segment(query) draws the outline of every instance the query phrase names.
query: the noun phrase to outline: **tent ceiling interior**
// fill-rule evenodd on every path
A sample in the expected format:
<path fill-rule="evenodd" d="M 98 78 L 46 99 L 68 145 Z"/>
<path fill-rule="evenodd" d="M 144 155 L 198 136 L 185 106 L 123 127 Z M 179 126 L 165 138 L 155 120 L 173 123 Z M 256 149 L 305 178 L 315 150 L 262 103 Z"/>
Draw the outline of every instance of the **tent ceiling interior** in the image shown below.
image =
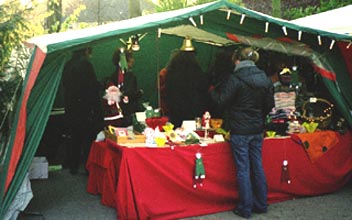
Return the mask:
<path fill-rule="evenodd" d="M 200 42 L 218 46 L 224 46 L 234 44 L 235 42 L 226 38 L 216 35 L 198 28 L 191 25 L 180 25 L 178 26 L 172 27 L 161 30 L 161 33 L 164 34 L 174 35 L 185 38 L 183 37 L 191 36 L 193 40 Z"/>

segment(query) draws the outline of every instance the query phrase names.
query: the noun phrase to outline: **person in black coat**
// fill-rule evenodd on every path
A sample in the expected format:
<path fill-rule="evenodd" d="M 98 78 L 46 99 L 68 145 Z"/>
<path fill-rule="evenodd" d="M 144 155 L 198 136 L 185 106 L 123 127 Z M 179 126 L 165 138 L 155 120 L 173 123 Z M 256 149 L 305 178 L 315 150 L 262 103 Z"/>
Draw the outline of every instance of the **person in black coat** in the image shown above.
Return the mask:
<path fill-rule="evenodd" d="M 176 128 L 182 125 L 183 120 L 193 120 L 197 117 L 201 117 L 207 109 L 208 99 L 208 89 L 209 85 L 208 80 L 197 61 L 194 48 L 191 46 L 186 48 L 183 48 L 174 54 L 167 67 L 166 66 L 167 72 L 165 79 L 165 88 L 166 102 L 168 109 L 168 114 L 169 120 Z"/>
<path fill-rule="evenodd" d="M 85 165 L 88 158 L 91 142 L 95 139 L 96 135 L 103 127 L 102 109 L 100 103 L 100 92 L 101 86 L 97 80 L 94 68 L 92 64 L 89 60 L 89 57 L 92 53 L 92 48 L 85 48 L 74 52 L 72 58 L 66 64 L 63 71 L 64 101 L 65 109 L 65 114 L 70 140 L 69 138 L 68 157 L 68 164 L 71 174 L 77 174 L 80 162 L 81 162 Z"/>
<path fill-rule="evenodd" d="M 213 101 L 220 105 L 226 105 L 229 112 L 229 120 L 231 131 L 231 137 L 230 141 L 236 165 L 237 173 L 237 179 L 239 194 L 239 202 L 234 213 L 242 217 L 247 218 L 251 217 L 252 212 L 262 213 L 267 212 L 267 185 L 262 163 L 262 147 L 264 127 L 264 121 L 266 116 L 274 106 L 273 87 L 271 80 L 266 76 L 265 72 L 259 69 L 254 63 L 259 59 L 259 53 L 250 47 L 244 47 L 236 50 L 233 55 L 236 66 L 233 74 L 229 77 L 228 81 L 210 92 Z"/>
<path fill-rule="evenodd" d="M 116 86 L 120 90 L 121 94 L 121 100 L 117 103 L 120 109 L 116 108 L 116 105 L 107 106 L 106 101 L 104 105 L 105 107 L 105 124 L 120 127 L 126 127 L 132 125 L 133 119 L 133 114 L 139 110 L 138 103 L 138 99 L 142 96 L 143 92 L 141 89 L 138 89 L 137 79 L 135 75 L 132 70 L 134 63 L 134 59 L 132 51 L 127 50 L 119 48 L 115 50 L 112 59 L 113 64 L 117 67 L 115 70 L 110 76 L 107 80 L 105 85 L 106 89 L 112 86 Z M 120 111 L 122 117 L 114 119 L 114 115 L 118 115 Z"/>
<path fill-rule="evenodd" d="M 209 70 L 210 83 L 211 87 L 216 87 L 226 82 L 233 71 L 235 65 L 232 60 L 233 49 L 227 49 L 227 48 L 220 52 L 221 53 L 216 54 L 214 61 Z M 213 102 L 210 102 L 209 109 L 210 115 L 211 113 L 211 118 L 219 118 L 223 119 L 222 129 L 223 128 L 227 130 L 229 129 L 229 128 L 226 109 L 222 106 L 220 106 Z"/>

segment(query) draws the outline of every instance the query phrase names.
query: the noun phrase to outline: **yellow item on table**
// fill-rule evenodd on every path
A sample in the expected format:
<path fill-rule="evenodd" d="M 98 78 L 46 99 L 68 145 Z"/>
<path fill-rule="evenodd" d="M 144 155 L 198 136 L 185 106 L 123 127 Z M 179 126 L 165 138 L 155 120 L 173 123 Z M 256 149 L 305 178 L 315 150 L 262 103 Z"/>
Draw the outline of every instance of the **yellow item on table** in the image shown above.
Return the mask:
<path fill-rule="evenodd" d="M 275 137 L 276 133 L 276 131 L 266 131 L 266 136 L 269 137 Z"/>
<path fill-rule="evenodd" d="M 115 134 L 115 129 L 118 128 L 110 125 L 109 124 L 108 129 L 111 134 Z"/>
<path fill-rule="evenodd" d="M 163 126 L 163 130 L 166 132 L 172 131 L 174 127 L 174 125 L 172 123 L 168 122 Z"/>
<path fill-rule="evenodd" d="M 162 147 L 165 146 L 166 140 L 165 138 L 161 137 L 155 137 L 155 141 L 158 147 Z"/>
<path fill-rule="evenodd" d="M 309 123 L 305 122 L 302 124 L 308 133 L 313 133 L 315 131 L 319 124 L 315 122 L 311 122 Z"/>

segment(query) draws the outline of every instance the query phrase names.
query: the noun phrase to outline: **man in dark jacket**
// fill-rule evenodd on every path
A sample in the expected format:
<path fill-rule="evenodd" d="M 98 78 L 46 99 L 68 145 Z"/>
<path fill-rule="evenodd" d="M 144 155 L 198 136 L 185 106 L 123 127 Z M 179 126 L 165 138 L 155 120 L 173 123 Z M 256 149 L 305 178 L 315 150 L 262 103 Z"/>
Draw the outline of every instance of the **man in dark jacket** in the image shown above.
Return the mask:
<path fill-rule="evenodd" d="M 242 217 L 247 218 L 251 217 L 252 212 L 263 213 L 267 212 L 267 185 L 262 163 L 262 147 L 264 127 L 264 119 L 274 105 L 273 90 L 273 86 L 271 81 L 262 70 L 261 70 L 254 64 L 259 58 L 259 54 L 250 47 L 244 47 L 236 50 L 233 56 L 234 61 L 236 65 L 234 72 L 226 83 L 210 92 L 213 100 L 220 105 L 224 105 L 228 108 L 231 133 L 231 145 L 237 169 L 237 179 L 239 194 L 239 202 L 234 213 Z M 251 170 L 253 175 L 253 181 L 251 181 Z"/>
<path fill-rule="evenodd" d="M 101 86 L 97 80 L 93 66 L 88 59 L 92 52 L 92 48 L 84 48 L 73 53 L 72 59 L 66 63 L 63 73 L 64 99 L 65 107 L 65 114 L 69 131 L 70 140 L 68 150 L 68 163 L 71 174 L 77 174 L 80 162 L 85 166 L 90 149 L 91 143 L 95 138 L 97 133 L 103 128 L 103 118 L 100 103 L 100 98 L 99 91 Z"/>

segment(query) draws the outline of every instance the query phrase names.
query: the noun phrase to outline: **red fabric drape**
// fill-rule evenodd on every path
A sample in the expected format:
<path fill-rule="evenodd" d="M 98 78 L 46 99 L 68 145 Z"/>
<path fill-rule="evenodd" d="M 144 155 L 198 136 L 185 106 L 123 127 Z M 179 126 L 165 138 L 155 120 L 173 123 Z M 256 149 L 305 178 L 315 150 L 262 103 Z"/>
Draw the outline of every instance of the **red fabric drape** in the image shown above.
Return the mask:
<path fill-rule="evenodd" d="M 44 52 L 38 48 L 36 50 L 34 61 L 33 61 L 31 70 L 29 73 L 29 77 L 25 88 L 24 89 L 23 97 L 19 114 L 18 119 L 18 123 L 16 127 L 16 132 L 15 139 L 13 145 L 7 176 L 5 188 L 5 191 L 7 191 L 9 185 L 15 173 L 18 162 L 21 155 L 23 147 L 26 134 L 26 127 L 27 113 L 26 108 L 28 100 L 37 77 L 46 56 Z"/>
<path fill-rule="evenodd" d="M 115 195 L 114 193 L 116 189 L 117 179 L 119 171 L 116 167 L 118 168 L 121 160 L 121 152 L 109 145 L 105 142 L 100 142 L 98 143 L 94 142 L 91 147 L 91 152 L 89 156 L 88 162 L 86 167 L 90 171 L 88 180 L 87 191 L 91 193 L 96 195 L 101 194 L 101 203 L 107 206 L 115 207 Z"/>
<path fill-rule="evenodd" d="M 236 171 L 229 143 L 217 143 L 202 147 L 198 145 L 170 148 L 130 148 L 122 147 L 109 141 L 93 143 L 87 167 L 99 166 L 107 169 L 91 169 L 88 184 L 88 192 L 102 195 L 103 205 L 109 197 L 109 206 L 116 206 L 119 220 L 132 219 L 175 219 L 201 215 L 231 210 L 235 207 L 238 197 L 236 179 Z M 268 184 L 268 198 L 269 204 L 301 196 L 313 196 L 333 192 L 339 189 L 351 178 L 352 170 L 352 131 L 344 135 L 336 134 L 339 140 L 338 144 L 332 148 L 321 157 L 312 163 L 303 147 L 291 138 L 283 138 L 265 139 L 263 147 L 263 164 Z M 195 155 L 198 151 L 202 154 L 206 175 L 202 187 L 193 188 L 193 174 L 195 162 Z M 282 181 L 283 170 L 282 166 L 284 160 L 288 160 L 289 178 L 292 182 Z M 105 159 L 101 158 L 97 160 L 102 154 L 102 148 Z M 93 172 L 98 171 L 103 172 L 98 175 Z M 107 188 L 112 191 L 103 193 Z M 99 175 L 106 175 L 103 180 Z"/>

